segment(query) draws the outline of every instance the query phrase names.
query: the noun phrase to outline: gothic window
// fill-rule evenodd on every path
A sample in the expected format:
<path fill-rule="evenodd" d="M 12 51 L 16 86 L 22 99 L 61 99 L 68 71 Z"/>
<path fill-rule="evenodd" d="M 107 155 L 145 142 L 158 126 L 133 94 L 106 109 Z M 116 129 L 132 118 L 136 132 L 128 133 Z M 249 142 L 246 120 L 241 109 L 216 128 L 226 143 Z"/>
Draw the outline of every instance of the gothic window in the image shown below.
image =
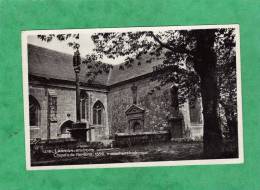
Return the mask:
<path fill-rule="evenodd" d="M 93 109 L 93 124 L 95 124 L 99 125 L 103 124 L 103 120 L 104 108 L 103 104 L 99 101 L 98 101 L 94 104 Z"/>
<path fill-rule="evenodd" d="M 80 103 L 81 115 L 81 119 L 86 119 L 86 120 L 90 119 L 88 117 L 88 95 L 85 91 L 81 91 L 80 94 Z"/>
<path fill-rule="evenodd" d="M 29 108 L 30 126 L 33 127 L 38 127 L 40 123 L 39 124 L 40 118 L 40 106 L 38 102 L 34 97 L 30 95 L 29 98 Z"/>

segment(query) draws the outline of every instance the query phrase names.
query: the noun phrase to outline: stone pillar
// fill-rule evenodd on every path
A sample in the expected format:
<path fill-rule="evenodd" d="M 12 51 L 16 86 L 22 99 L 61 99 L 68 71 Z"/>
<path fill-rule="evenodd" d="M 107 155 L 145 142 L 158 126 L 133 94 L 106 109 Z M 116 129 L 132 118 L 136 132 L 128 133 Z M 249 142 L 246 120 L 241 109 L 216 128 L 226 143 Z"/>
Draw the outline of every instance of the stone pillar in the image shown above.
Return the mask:
<path fill-rule="evenodd" d="M 83 142 L 87 140 L 87 132 L 86 123 L 81 122 L 80 109 L 80 88 L 79 77 L 81 60 L 79 51 L 78 49 L 74 52 L 73 61 L 73 65 L 75 73 L 76 83 L 76 122 L 72 124 L 72 129 L 69 130 L 71 135 L 71 138 L 79 141 L 83 141 Z"/>
<path fill-rule="evenodd" d="M 75 73 L 76 83 L 76 122 L 79 123 L 80 121 L 80 89 L 79 78 L 80 68 L 81 60 L 79 51 L 78 50 L 74 52 L 73 61 L 73 65 Z"/>
<path fill-rule="evenodd" d="M 79 72 L 74 71 L 77 73 L 75 73 L 76 77 L 76 121 L 79 122 L 80 122 L 80 118 L 81 120 L 80 115 L 80 94 L 79 79 Z"/>
<path fill-rule="evenodd" d="M 178 87 L 174 85 L 173 85 L 170 90 L 170 96 L 171 100 L 170 105 L 171 103 L 170 113 L 171 111 L 170 115 L 168 115 L 169 130 L 170 132 L 171 138 L 181 138 L 183 137 L 184 127 L 184 119 L 179 109 L 178 92 Z"/>

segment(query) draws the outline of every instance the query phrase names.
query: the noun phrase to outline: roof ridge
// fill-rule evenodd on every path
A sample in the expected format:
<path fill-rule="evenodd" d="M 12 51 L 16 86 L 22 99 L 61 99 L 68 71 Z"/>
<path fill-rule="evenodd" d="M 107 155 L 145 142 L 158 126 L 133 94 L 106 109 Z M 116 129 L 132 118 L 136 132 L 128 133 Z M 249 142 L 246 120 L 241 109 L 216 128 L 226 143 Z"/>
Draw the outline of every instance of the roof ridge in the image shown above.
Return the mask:
<path fill-rule="evenodd" d="M 72 60 L 73 55 L 69 54 L 43 47 L 28 43 L 28 51 L 29 73 L 36 73 L 41 75 L 50 76 L 56 76 L 57 79 L 61 78 L 64 79 L 69 79 L 74 77 L 74 74 Z M 114 85 L 138 77 L 143 76 L 153 71 L 152 66 L 156 65 L 161 63 L 157 61 L 152 63 L 146 63 L 145 58 L 141 60 L 134 60 L 130 68 L 125 67 L 124 63 L 117 64 L 112 66 L 114 67 L 109 70 L 109 73 L 103 74 L 96 76 L 93 82 L 98 84 L 102 84 L 108 86 Z M 82 81 L 86 81 L 85 76 L 82 69 L 80 76 Z M 124 66 L 125 68 L 121 70 L 120 66 Z"/>
<path fill-rule="evenodd" d="M 36 45 L 29 43 L 26 45 L 30 46 L 34 46 L 34 47 L 49 51 L 55 52 L 56 53 L 63 54 L 68 56 L 73 57 L 73 54 L 71 54 L 59 51 L 49 48 Z"/>

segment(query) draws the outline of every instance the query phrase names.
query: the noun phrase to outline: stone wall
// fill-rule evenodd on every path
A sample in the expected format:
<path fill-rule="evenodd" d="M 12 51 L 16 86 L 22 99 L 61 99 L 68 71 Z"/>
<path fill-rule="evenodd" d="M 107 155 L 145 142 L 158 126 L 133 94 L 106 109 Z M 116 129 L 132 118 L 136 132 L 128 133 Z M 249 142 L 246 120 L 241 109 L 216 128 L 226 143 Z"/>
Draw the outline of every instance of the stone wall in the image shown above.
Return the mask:
<path fill-rule="evenodd" d="M 90 121 L 89 121 L 91 126 L 95 128 L 91 132 L 91 136 L 93 141 L 97 141 L 107 139 L 109 138 L 109 134 L 108 117 L 108 111 L 107 98 L 107 94 L 106 92 L 90 91 L 88 93 L 90 97 L 90 116 L 89 114 Z M 93 108 L 94 104 L 98 101 L 99 101 L 103 104 L 104 108 L 104 110 L 102 116 L 103 117 L 102 121 L 102 125 L 93 125 Z"/>
<path fill-rule="evenodd" d="M 48 91 L 51 90 L 57 95 L 57 121 L 50 123 L 50 135 L 51 139 L 59 138 L 61 137 L 60 132 L 60 128 L 63 123 L 68 120 L 76 121 L 76 112 L 75 103 L 76 97 L 74 88 L 65 88 L 58 86 L 50 86 L 46 87 L 45 85 L 38 85 L 40 84 L 35 85 L 31 84 L 29 90 L 29 94 L 33 96 L 38 102 L 40 106 L 40 125 L 37 127 L 32 127 L 28 126 L 30 129 L 30 138 L 32 139 L 36 138 L 47 139 L 47 131 L 48 121 L 47 117 L 48 103 Z M 91 136 L 92 140 L 97 140 L 104 139 L 108 138 L 109 130 L 108 126 L 107 101 L 107 96 L 106 92 L 100 91 L 94 91 L 91 89 L 85 89 L 89 96 L 89 106 L 88 110 L 89 116 L 89 125 L 96 128 L 90 132 L 92 132 Z M 101 101 L 104 106 L 103 122 L 102 125 L 93 125 L 93 120 L 92 122 L 93 114 L 92 109 L 94 104 L 97 100 Z M 69 113 L 70 117 L 67 117 Z"/>
<path fill-rule="evenodd" d="M 31 84 L 29 94 L 33 96 L 38 102 L 40 105 L 40 125 L 38 129 L 31 128 L 30 133 L 31 131 L 31 139 L 34 138 L 39 138 L 46 139 L 47 137 L 47 131 L 48 121 L 47 116 L 48 110 L 48 90 L 53 90 L 57 95 L 57 121 L 55 122 L 50 123 L 50 137 L 53 138 L 58 138 L 59 133 L 60 135 L 59 128 L 63 122 L 69 119 L 75 121 L 76 116 L 75 113 L 76 112 L 75 107 L 75 90 L 56 88 L 50 87 L 36 86 L 32 86 Z M 70 114 L 70 118 L 67 117 L 67 114 Z"/>
<path fill-rule="evenodd" d="M 169 86 L 167 86 L 156 88 L 158 86 L 158 82 L 149 80 L 151 78 L 147 78 L 136 81 L 135 83 L 127 83 L 123 85 L 117 87 L 111 88 L 108 94 L 108 100 L 109 118 L 110 134 L 112 136 L 116 133 L 123 133 L 127 131 L 128 124 L 125 112 L 129 106 L 133 103 L 133 98 L 132 94 L 131 87 L 134 84 L 137 86 L 137 105 L 144 109 L 145 109 L 145 116 L 144 127 L 143 131 L 159 131 L 168 126 L 167 117 L 170 113 L 170 95 Z M 189 114 L 186 107 L 186 103 L 183 108 L 180 109 L 184 116 L 184 123 L 185 127 L 189 127 Z"/>
<path fill-rule="evenodd" d="M 131 88 L 134 83 L 126 83 L 120 86 L 112 87 L 109 92 L 101 89 L 92 89 L 84 88 L 89 96 L 89 107 L 88 111 L 89 115 L 89 125 L 94 128 L 91 132 L 91 141 L 98 141 L 107 139 L 114 136 L 115 133 L 123 133 L 127 131 L 128 127 L 127 119 L 125 113 L 125 111 L 133 104 L 133 97 Z M 60 128 L 63 123 L 68 120 L 76 121 L 75 96 L 75 91 L 73 87 L 64 87 L 61 85 L 42 85 L 38 83 L 32 83 L 30 86 L 29 94 L 33 96 L 40 104 L 40 126 L 35 128 L 30 127 L 30 133 L 31 139 L 36 138 L 47 139 L 47 127 L 48 91 L 51 90 L 55 92 L 57 96 L 57 122 L 51 123 L 51 138 L 53 139 L 61 137 L 60 132 Z M 134 82 L 137 87 L 137 105 L 144 109 L 145 109 L 145 115 L 143 131 L 159 131 L 168 126 L 167 116 L 170 114 L 170 86 L 155 88 L 158 84 L 158 82 L 149 80 L 150 78 L 146 78 Z M 184 126 L 185 130 L 190 128 L 191 136 L 202 136 L 202 124 L 194 126 L 190 121 L 190 112 L 188 103 L 185 103 L 180 109 L 184 117 Z M 93 106 L 97 100 L 101 101 L 104 106 L 103 121 L 102 125 L 93 125 Z M 67 114 L 70 114 L 70 118 L 68 118 Z"/>
<path fill-rule="evenodd" d="M 191 137 L 194 139 L 201 139 L 203 136 L 203 123 L 202 106 L 202 101 L 200 97 L 193 105 L 191 103 L 189 106 L 190 117 L 191 123 L 190 131 L 191 133 Z"/>

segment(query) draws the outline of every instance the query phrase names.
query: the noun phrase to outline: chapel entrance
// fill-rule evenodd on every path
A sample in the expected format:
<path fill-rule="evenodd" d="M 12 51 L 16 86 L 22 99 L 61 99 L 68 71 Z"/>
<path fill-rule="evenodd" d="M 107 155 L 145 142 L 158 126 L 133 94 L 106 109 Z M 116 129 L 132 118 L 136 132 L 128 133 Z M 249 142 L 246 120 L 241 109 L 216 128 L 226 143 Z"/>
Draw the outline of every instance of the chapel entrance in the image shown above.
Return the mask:
<path fill-rule="evenodd" d="M 72 127 L 73 121 L 69 120 L 65 121 L 60 127 L 60 134 L 61 138 L 70 138 L 71 136 L 69 131 Z"/>
<path fill-rule="evenodd" d="M 144 128 L 144 116 L 145 110 L 134 104 L 128 108 L 125 113 L 127 117 L 128 123 L 128 133 L 135 133 L 142 132 Z"/>
<path fill-rule="evenodd" d="M 133 132 L 135 133 L 141 131 L 141 126 L 139 122 L 137 121 L 136 122 L 135 121 L 133 125 L 132 129 L 133 127 Z"/>

